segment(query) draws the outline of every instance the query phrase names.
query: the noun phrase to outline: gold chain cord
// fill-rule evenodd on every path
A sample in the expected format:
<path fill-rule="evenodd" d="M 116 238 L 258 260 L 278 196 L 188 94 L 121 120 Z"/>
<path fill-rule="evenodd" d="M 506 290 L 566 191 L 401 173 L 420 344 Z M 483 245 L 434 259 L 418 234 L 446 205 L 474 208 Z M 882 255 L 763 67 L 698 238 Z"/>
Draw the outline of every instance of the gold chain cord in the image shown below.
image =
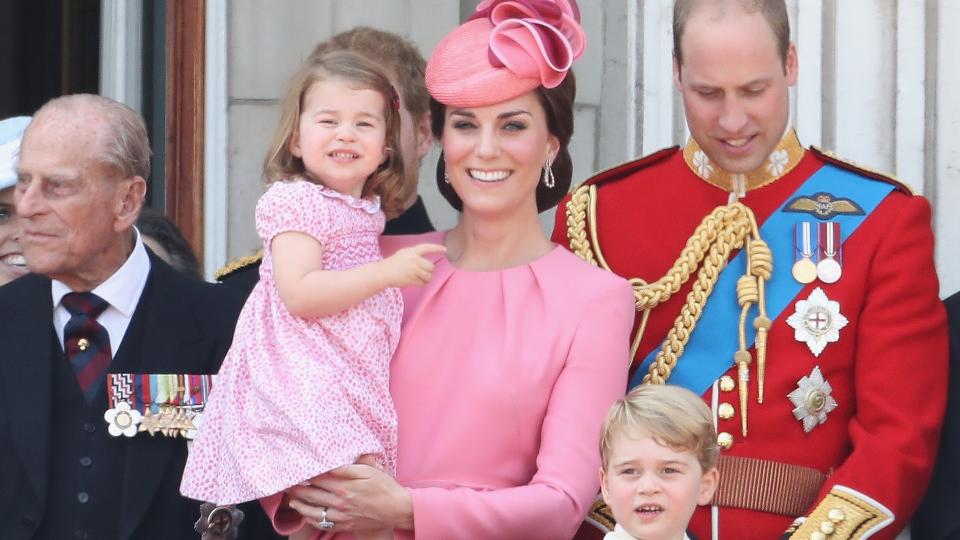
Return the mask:
<path fill-rule="evenodd" d="M 772 255 L 768 246 L 760 237 L 756 219 L 751 209 L 737 201 L 716 208 L 702 220 L 665 276 L 650 284 L 636 277 L 629 280 L 634 290 L 636 309 L 642 313 L 641 323 L 632 343 L 630 361 L 635 357 L 646 328 L 650 311 L 676 294 L 696 270 L 697 276 L 682 308 L 643 380 L 644 384 L 662 384 L 666 383 L 684 350 L 720 275 L 732 252 L 747 245 L 747 269 L 737 284 L 737 296 L 741 311 L 739 326 L 739 350 L 733 355 L 739 378 L 742 431 L 746 437 L 746 404 L 751 356 L 747 349 L 745 325 L 752 306 L 756 303 L 758 314 L 752 322 L 757 331 L 756 347 L 758 359 L 758 401 L 762 403 L 765 372 L 767 336 L 771 323 L 766 313 L 765 298 L 765 282 L 770 279 L 773 270 Z M 566 208 L 567 232 L 571 250 L 586 262 L 613 272 L 600 250 L 597 234 L 597 188 L 593 185 L 581 185 L 574 191 Z"/>

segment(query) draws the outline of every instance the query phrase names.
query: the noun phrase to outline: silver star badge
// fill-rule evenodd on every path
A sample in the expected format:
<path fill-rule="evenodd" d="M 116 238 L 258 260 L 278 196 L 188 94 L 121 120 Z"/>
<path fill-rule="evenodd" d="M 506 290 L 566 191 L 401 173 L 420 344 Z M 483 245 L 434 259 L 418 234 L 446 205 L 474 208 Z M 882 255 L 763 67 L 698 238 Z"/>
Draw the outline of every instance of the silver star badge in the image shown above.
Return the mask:
<path fill-rule="evenodd" d="M 828 343 L 839 341 L 839 331 L 848 324 L 848 319 L 840 313 L 840 303 L 830 300 L 818 286 L 806 300 L 801 300 L 796 303 L 795 312 L 787 318 L 787 323 L 795 329 L 795 339 L 806 343 L 813 354 L 818 358 Z"/>
<path fill-rule="evenodd" d="M 802 377 L 798 382 L 798 387 L 787 396 L 795 407 L 792 411 L 796 419 L 802 422 L 804 431 L 809 432 L 817 426 L 826 422 L 828 413 L 834 410 L 838 405 L 835 399 L 831 396 L 832 386 L 824 379 L 818 365 L 813 370 L 809 376 Z"/>

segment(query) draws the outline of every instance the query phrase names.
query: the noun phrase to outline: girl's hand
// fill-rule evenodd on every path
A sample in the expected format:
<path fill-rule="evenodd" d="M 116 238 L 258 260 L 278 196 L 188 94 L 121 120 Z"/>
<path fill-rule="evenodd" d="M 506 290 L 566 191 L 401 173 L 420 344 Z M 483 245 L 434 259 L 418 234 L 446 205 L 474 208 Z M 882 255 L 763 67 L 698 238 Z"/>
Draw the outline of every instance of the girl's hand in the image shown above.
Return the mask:
<path fill-rule="evenodd" d="M 446 248 L 442 245 L 425 243 L 399 250 L 389 257 L 381 261 L 382 268 L 385 273 L 386 281 L 389 287 L 402 287 L 412 285 L 421 285 L 427 283 L 432 277 L 434 264 L 424 256 L 433 253 L 446 253 Z"/>
<path fill-rule="evenodd" d="M 287 490 L 291 507 L 305 517 L 308 523 L 314 526 L 324 517 L 334 523 L 333 532 L 354 531 L 371 531 L 379 529 L 400 529 L 413 530 L 413 502 L 409 491 L 386 473 L 371 466 L 354 464 L 335 469 L 310 480 L 309 485 L 292 487 Z"/>

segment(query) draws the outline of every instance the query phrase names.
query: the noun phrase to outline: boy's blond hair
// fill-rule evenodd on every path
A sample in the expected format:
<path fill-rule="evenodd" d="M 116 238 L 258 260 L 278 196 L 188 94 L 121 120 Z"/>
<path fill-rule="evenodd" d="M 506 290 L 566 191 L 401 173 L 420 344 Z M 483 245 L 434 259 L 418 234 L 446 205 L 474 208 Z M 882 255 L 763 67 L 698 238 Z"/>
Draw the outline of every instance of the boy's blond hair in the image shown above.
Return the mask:
<path fill-rule="evenodd" d="M 642 385 L 633 389 L 622 399 L 614 403 L 609 412 L 602 428 L 600 447 L 603 469 L 607 471 L 609 458 L 614 438 L 622 432 L 630 437 L 649 436 L 659 443 L 677 451 L 685 451 L 694 454 L 705 472 L 715 467 L 718 455 L 717 438 L 709 409 L 700 397 L 682 387 L 670 385 Z"/>

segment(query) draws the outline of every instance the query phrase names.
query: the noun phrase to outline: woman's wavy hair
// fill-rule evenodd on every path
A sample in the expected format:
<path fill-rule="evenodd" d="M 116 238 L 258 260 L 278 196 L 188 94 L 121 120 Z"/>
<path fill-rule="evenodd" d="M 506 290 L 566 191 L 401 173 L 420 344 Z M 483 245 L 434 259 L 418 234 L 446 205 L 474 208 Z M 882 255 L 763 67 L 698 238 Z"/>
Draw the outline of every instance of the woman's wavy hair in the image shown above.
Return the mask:
<path fill-rule="evenodd" d="M 312 55 L 293 76 L 284 101 L 281 119 L 264 162 L 264 173 L 267 183 L 298 177 L 303 177 L 314 182 L 320 183 L 306 171 L 302 160 L 291 153 L 290 144 L 297 131 L 306 95 L 316 83 L 331 80 L 342 80 L 356 89 L 373 90 L 380 94 L 383 100 L 383 112 L 386 128 L 385 145 L 387 149 L 387 158 L 368 178 L 363 187 L 362 196 L 368 198 L 375 195 L 380 197 L 382 208 L 388 219 L 402 213 L 405 200 L 404 167 L 400 143 L 400 117 L 398 109 L 398 95 L 385 74 L 363 55 L 348 51 L 334 51 L 321 55 Z"/>
<path fill-rule="evenodd" d="M 541 86 L 534 90 L 545 112 L 548 130 L 559 141 L 559 150 L 552 166 L 556 185 L 549 189 L 543 181 L 543 170 L 536 191 L 537 212 L 543 212 L 556 206 L 568 192 L 573 172 L 572 161 L 568 148 L 574 129 L 574 114 L 573 107 L 576 96 L 576 83 L 574 74 L 571 70 L 556 88 L 546 88 Z M 458 211 L 462 211 L 463 203 L 450 184 L 445 181 L 445 167 L 444 156 L 441 152 L 436 169 L 436 180 L 439 191 L 450 204 Z M 446 106 L 432 98 L 430 102 L 431 116 L 431 129 L 436 139 L 441 141 L 445 122 Z"/>

